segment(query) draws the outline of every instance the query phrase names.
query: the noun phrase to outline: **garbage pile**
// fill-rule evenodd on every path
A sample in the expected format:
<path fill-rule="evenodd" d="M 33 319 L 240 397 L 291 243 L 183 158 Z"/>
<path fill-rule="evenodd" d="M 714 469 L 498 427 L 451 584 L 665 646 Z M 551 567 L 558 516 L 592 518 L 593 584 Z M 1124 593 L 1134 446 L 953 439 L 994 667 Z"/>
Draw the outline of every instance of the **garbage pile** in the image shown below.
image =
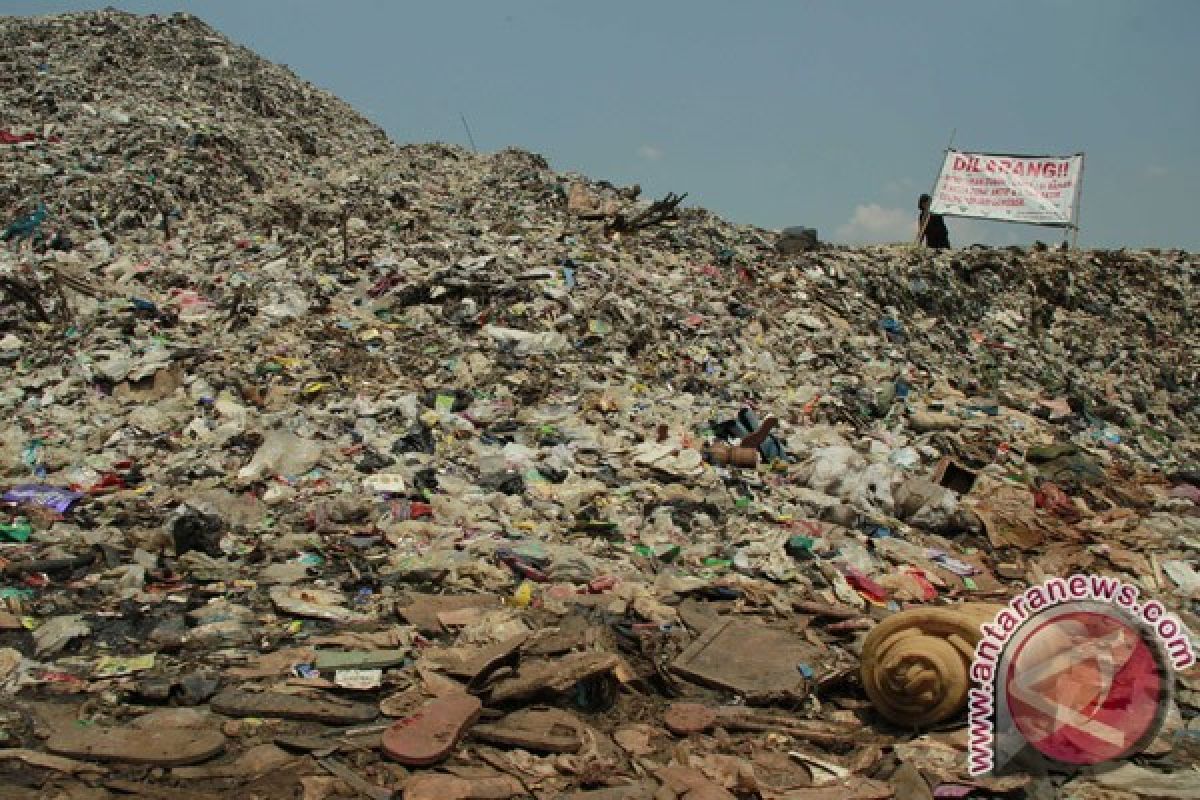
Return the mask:
<path fill-rule="evenodd" d="M 1080 571 L 1120 577 L 1199 630 L 1200 465 L 1196 256 L 1183 252 L 976 248 L 951 252 L 804 245 L 639 191 L 552 170 L 539 156 L 515 150 L 480 156 L 449 145 L 397 146 L 344 104 L 244 50 L 191 16 L 142 17 L 109 11 L 2 21 L 0 355 L 7 377 L 0 391 L 0 783 L 5 797 L 567 798 L 589 800 L 1197 796 L 1200 671 L 1179 672 L 1164 728 L 1140 756 L 1102 774 L 970 776 L 962 695 L 969 664 L 943 658 L 929 683 L 896 683 L 903 640 L 937 653 L 1026 586 Z"/>

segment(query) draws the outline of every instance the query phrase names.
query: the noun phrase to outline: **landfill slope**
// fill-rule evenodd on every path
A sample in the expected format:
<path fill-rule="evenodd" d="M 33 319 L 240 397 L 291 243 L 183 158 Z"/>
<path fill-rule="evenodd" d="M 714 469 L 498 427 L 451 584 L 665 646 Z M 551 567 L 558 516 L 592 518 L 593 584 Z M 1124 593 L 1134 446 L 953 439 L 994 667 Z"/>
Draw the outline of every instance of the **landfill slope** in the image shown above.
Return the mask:
<path fill-rule="evenodd" d="M 5 19 L 1 109 L 7 126 L 53 136 L 53 131 L 71 132 L 33 172 L 22 169 L 22 150 L 6 152 L 0 202 L 6 209 L 37 198 L 62 211 L 57 221 L 98 232 L 119 232 L 144 227 L 162 209 L 196 215 L 207 224 L 215 214 L 241 215 L 270 188 L 323 169 L 334 152 L 344 166 L 347 153 L 365 157 L 390 151 L 384 132 L 342 102 L 222 36 L 194 16 L 180 14 L 156 19 L 109 12 Z"/>
<path fill-rule="evenodd" d="M 1100 776 L 968 776 L 960 689 L 968 664 L 939 663 L 934 698 L 908 717 L 901 684 L 926 686 L 879 641 L 898 632 L 934 652 L 1028 585 L 1082 571 L 1121 578 L 1198 629 L 1200 524 L 1197 256 L 1182 251 L 797 246 L 786 237 L 602 181 L 554 171 L 540 156 L 515 149 L 482 155 L 444 144 L 398 145 L 348 105 L 234 43 L 193 16 L 145 17 L 109 11 L 0 21 L 0 428 L 0 796 L 328 797 L 750 798 L 1009 796 L 1188 796 L 1195 788 L 1200 676 L 1180 671 L 1164 728 L 1138 759 Z"/>

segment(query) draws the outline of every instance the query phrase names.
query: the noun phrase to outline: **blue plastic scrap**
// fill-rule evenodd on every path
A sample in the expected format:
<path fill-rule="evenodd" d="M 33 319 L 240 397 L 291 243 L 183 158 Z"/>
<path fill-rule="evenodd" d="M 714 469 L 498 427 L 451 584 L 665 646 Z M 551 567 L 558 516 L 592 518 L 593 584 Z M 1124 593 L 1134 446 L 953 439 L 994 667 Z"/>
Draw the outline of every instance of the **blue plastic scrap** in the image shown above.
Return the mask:
<path fill-rule="evenodd" d="M 7 241 L 14 239 L 32 238 L 49 214 L 44 202 L 39 202 L 37 208 L 32 213 L 14 220 L 0 235 L 0 240 Z"/>

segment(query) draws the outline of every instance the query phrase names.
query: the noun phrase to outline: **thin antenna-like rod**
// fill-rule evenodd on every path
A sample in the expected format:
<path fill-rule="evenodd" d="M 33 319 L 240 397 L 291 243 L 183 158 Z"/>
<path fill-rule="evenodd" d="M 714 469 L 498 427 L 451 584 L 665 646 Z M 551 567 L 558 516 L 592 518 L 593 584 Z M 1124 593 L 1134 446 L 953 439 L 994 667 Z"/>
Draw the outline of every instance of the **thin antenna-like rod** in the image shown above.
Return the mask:
<path fill-rule="evenodd" d="M 464 114 L 460 113 L 460 117 L 468 138 L 470 144 L 473 151 L 478 155 L 478 151 L 470 128 Z"/>

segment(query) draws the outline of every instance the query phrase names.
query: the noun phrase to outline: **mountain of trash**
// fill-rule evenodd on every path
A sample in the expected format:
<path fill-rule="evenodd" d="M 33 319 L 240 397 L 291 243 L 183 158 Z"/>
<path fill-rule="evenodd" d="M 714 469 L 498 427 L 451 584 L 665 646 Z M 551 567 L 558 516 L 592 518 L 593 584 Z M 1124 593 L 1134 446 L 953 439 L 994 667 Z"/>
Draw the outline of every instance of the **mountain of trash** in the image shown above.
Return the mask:
<path fill-rule="evenodd" d="M 350 107 L 185 14 L 143 17 L 111 11 L 0 20 L 0 409 L 0 786 L 3 797 L 330 797 L 626 799 L 1198 796 L 1200 671 L 1175 672 L 1157 733 L 1110 771 L 1084 775 L 1035 767 L 982 777 L 968 773 L 964 702 L 977 623 L 1028 586 L 1081 572 L 1116 577 L 1162 603 L 1186 631 L 1200 627 L 1200 334 L 1194 322 L 1200 257 L 1182 251 L 972 247 L 940 253 L 906 246 L 846 248 L 727 222 L 682 200 L 552 170 L 542 157 L 515 149 L 485 156 L 443 144 L 398 146 Z M 911 634 L 931 653 L 958 642 L 949 659 L 900 658 L 895 641 Z"/>

